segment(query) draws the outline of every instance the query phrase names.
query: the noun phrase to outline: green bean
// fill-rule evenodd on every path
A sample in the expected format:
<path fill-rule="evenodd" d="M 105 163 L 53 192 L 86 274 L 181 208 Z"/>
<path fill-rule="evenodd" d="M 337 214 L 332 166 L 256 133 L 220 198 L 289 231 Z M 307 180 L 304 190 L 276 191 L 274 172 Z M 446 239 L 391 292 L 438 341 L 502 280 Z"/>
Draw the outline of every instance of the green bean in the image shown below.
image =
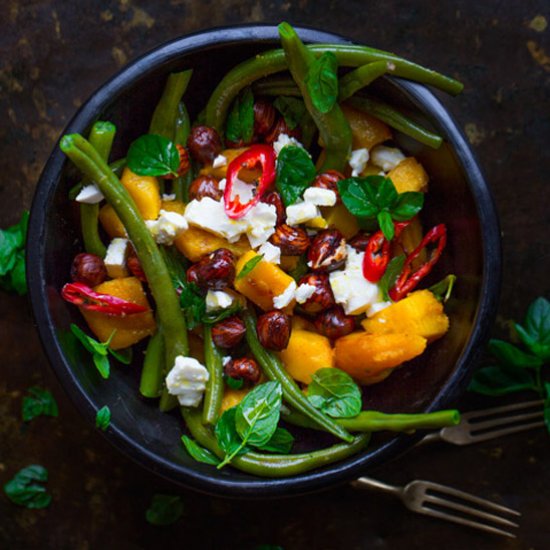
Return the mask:
<path fill-rule="evenodd" d="M 151 337 L 148 343 L 141 373 L 140 384 L 140 392 L 144 397 L 151 398 L 158 398 L 161 394 L 163 386 L 164 376 L 164 343 L 160 326 L 158 326 L 157 332 Z"/>
<path fill-rule="evenodd" d="M 367 86 L 376 79 L 391 71 L 393 66 L 391 63 L 384 61 L 377 61 L 361 66 L 342 77 L 339 82 L 339 102 L 344 101 L 352 96 L 359 90 Z"/>
<path fill-rule="evenodd" d="M 126 164 L 126 157 L 120 159 L 109 164 L 110 169 L 118 176 L 122 176 L 121 175 Z M 71 200 L 75 200 L 76 197 L 80 192 L 83 186 L 84 180 L 82 180 L 76 184 L 69 190 L 68 197 Z"/>
<path fill-rule="evenodd" d="M 264 373 L 270 380 L 274 380 L 280 382 L 284 400 L 292 407 L 308 417 L 322 429 L 331 433 L 337 437 L 347 442 L 351 442 L 353 438 L 345 429 L 339 426 L 336 422 L 314 407 L 302 392 L 296 383 L 286 370 L 277 356 L 263 347 L 258 339 L 256 331 L 256 320 L 253 314 L 250 310 L 244 310 L 243 317 L 246 327 L 246 339 L 251 351 L 260 365 Z"/>
<path fill-rule="evenodd" d="M 443 410 L 430 413 L 408 414 L 388 414 L 376 411 L 362 411 L 354 418 L 340 418 L 336 420 L 337 424 L 352 432 L 372 432 L 385 430 L 397 432 L 410 432 L 419 429 L 434 429 L 456 425 L 460 422 L 460 413 L 456 410 Z M 295 411 L 291 411 L 290 413 L 281 417 L 285 421 L 291 424 L 312 429 L 320 429 L 309 418 Z"/>
<path fill-rule="evenodd" d="M 280 49 L 259 53 L 255 57 L 241 63 L 232 69 L 220 82 L 212 94 L 207 105 L 206 124 L 215 127 L 221 134 L 228 110 L 234 99 L 244 87 L 251 85 L 256 80 L 287 69 L 284 52 Z M 317 55 L 329 51 L 334 53 L 340 66 L 355 67 L 378 61 L 392 62 L 395 66 L 394 75 L 432 86 L 454 95 L 462 91 L 463 85 L 458 81 L 387 52 L 363 46 L 344 44 L 317 44 L 307 46 L 308 50 Z"/>
<path fill-rule="evenodd" d="M 370 434 L 362 434 L 352 439 L 351 444 L 340 443 L 328 448 L 300 454 L 288 455 L 265 454 L 254 452 L 248 452 L 232 459 L 231 465 L 238 469 L 247 473 L 263 477 L 276 478 L 298 475 L 306 472 L 344 459 L 364 449 L 369 442 Z M 181 411 L 187 426 L 192 436 L 198 443 L 212 452 L 222 460 L 225 454 L 219 447 L 211 430 L 202 424 L 200 412 L 195 409 L 182 408 Z"/>
<path fill-rule="evenodd" d="M 209 379 L 206 385 L 206 389 L 204 398 L 203 413 L 202 419 L 204 424 L 214 425 L 218 418 L 224 390 L 223 379 L 223 368 L 222 355 L 217 348 L 212 339 L 212 332 L 210 324 L 204 324 L 204 345 L 205 365 L 209 373 Z"/>
<path fill-rule="evenodd" d="M 81 228 L 84 247 L 85 251 L 103 258 L 106 253 L 106 248 L 99 235 L 98 226 L 99 204 L 89 204 L 81 203 L 80 208 Z M 97 121 L 92 127 L 89 138 L 90 142 L 96 149 L 103 160 L 107 162 L 109 157 L 116 131 L 115 126 L 109 122 Z M 84 178 L 82 185 L 86 185 L 90 183 L 89 179 Z"/>
<path fill-rule="evenodd" d="M 316 124 L 319 131 L 320 138 L 326 150 L 320 172 L 333 169 L 343 172 L 351 152 L 352 136 L 349 124 L 338 104 L 334 105 L 327 113 L 323 113 L 318 110 L 314 106 L 305 82 L 310 68 L 315 59 L 314 54 L 306 48 L 293 28 L 286 23 L 281 23 L 278 28 L 286 59 L 292 76 L 301 91 L 306 107 Z"/>
<path fill-rule="evenodd" d="M 122 222 L 136 251 L 157 307 L 157 313 L 164 336 L 166 365 L 173 365 L 178 354 L 187 356 L 189 351 L 185 319 L 181 310 L 178 296 L 173 286 L 168 270 L 161 254 L 133 200 L 109 167 L 85 138 L 77 134 L 63 136 L 60 145 L 61 149 L 84 174 L 97 184 L 107 201 L 112 206 Z"/>
<path fill-rule="evenodd" d="M 423 144 L 435 149 L 439 148 L 443 140 L 441 136 L 431 132 L 403 115 L 392 107 L 380 101 L 371 98 L 354 96 L 348 102 L 350 105 L 359 110 L 364 111 L 381 120 L 393 128 Z"/>
<path fill-rule="evenodd" d="M 189 136 L 191 126 L 188 112 L 183 102 L 180 102 L 178 109 L 178 116 L 176 120 L 174 139 L 175 143 L 185 146 Z M 174 179 L 172 188 L 177 200 L 185 202 L 188 202 L 188 188 L 193 178 L 193 174 L 192 165 L 184 176 Z"/>

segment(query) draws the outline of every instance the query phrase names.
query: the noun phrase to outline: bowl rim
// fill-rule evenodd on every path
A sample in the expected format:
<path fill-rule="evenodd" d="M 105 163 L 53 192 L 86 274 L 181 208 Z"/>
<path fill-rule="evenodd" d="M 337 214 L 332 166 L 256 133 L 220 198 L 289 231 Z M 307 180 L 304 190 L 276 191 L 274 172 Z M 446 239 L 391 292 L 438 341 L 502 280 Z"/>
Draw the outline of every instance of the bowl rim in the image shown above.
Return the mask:
<path fill-rule="evenodd" d="M 426 411 L 434 410 L 455 400 L 464 388 L 496 314 L 501 278 L 501 249 L 499 224 L 493 199 L 474 155 L 452 116 L 425 86 L 391 76 L 390 81 L 398 87 L 434 121 L 445 136 L 462 167 L 479 216 L 483 223 L 480 228 L 482 235 L 482 273 L 480 289 L 480 299 L 473 321 L 471 335 L 456 363 L 454 371 Z M 377 466 L 413 445 L 418 438 L 399 436 L 374 449 L 369 449 L 342 461 L 298 476 L 276 479 L 259 479 L 243 480 L 214 478 L 190 467 L 163 459 L 132 439 L 118 427 L 115 420 L 103 435 L 123 453 L 149 470 L 184 487 L 219 496 L 258 498 L 290 496 L 323 489 L 352 480 L 365 472 L 365 468 Z M 47 215 L 46 207 L 66 160 L 59 148 L 58 140 L 42 172 L 33 197 L 27 240 L 27 272 L 30 300 L 40 338 L 47 357 L 59 380 L 77 408 L 89 422 L 94 422 L 98 406 L 88 395 L 76 378 L 56 339 L 53 319 L 49 310 L 43 263 L 45 222 Z M 158 66 L 204 48 L 252 42 L 256 45 L 275 43 L 278 39 L 277 26 L 245 24 L 210 29 L 176 38 L 149 51 L 127 65 L 96 90 L 71 119 L 62 134 L 85 131 L 111 101 Z M 297 30 L 305 43 L 354 43 L 343 36 L 300 25 Z"/>

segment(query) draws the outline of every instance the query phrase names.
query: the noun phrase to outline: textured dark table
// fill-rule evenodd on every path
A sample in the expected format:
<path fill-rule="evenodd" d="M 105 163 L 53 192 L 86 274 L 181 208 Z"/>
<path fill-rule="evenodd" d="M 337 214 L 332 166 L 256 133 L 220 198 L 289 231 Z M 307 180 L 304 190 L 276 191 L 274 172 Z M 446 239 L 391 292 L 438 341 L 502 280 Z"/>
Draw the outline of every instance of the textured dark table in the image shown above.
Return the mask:
<path fill-rule="evenodd" d="M 0 227 L 16 222 L 22 209 L 29 208 L 37 178 L 59 133 L 80 103 L 123 64 L 161 42 L 206 27 L 235 23 L 288 20 L 346 34 L 355 40 L 397 52 L 464 80 L 465 91 L 458 99 L 442 98 L 462 126 L 479 157 L 493 191 L 502 222 L 504 255 L 504 284 L 495 334 L 505 334 L 509 318 L 521 318 L 528 303 L 539 294 L 549 295 L 548 193 L 550 120 L 550 39 L 545 20 L 550 19 L 548 0 L 456 1 L 379 2 L 344 1 L 250 2 L 231 0 L 114 1 L 2 0 L 0 8 L 0 148 Z M 277 544 L 289 549 L 407 549 L 443 546 L 449 550 L 471 548 L 545 549 L 550 547 L 550 444 L 543 429 L 468 448 L 441 446 L 418 449 L 373 473 L 381 479 L 401 484 L 419 477 L 449 484 L 520 509 L 523 513 L 517 540 L 508 541 L 409 513 L 396 501 L 380 495 L 357 493 L 346 487 L 291 500 L 256 503 L 224 500 L 184 492 L 185 513 L 178 525 L 162 529 L 147 525 L 143 515 L 153 493 L 175 490 L 120 455 L 90 426 L 85 424 L 54 378 L 39 344 L 26 299 L 0 293 L 0 484 L 24 466 L 36 462 L 48 467 L 53 503 L 47 510 L 35 511 L 14 507 L 0 494 L 0 548 L 101 548 L 252 548 L 261 543 Z M 20 419 L 21 395 L 33 383 L 51 388 L 60 405 L 59 419 L 41 418 L 24 427 Z M 489 405 L 495 401 L 466 397 L 460 405 L 463 409 Z"/>

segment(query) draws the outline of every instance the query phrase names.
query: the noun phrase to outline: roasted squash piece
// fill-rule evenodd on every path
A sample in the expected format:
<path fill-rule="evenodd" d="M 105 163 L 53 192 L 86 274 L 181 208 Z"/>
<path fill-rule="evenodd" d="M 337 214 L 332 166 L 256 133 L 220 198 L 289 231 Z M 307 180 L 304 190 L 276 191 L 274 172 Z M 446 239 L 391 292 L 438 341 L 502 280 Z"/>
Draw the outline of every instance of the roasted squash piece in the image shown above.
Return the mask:
<path fill-rule="evenodd" d="M 425 349 L 427 342 L 426 338 L 413 334 L 369 334 L 365 332 L 356 332 L 340 338 L 336 340 L 334 352 L 335 358 L 335 366 L 345 371 L 359 383 L 365 385 L 369 385 L 379 382 L 388 376 L 394 368 L 409 360 L 421 354 Z"/>
<path fill-rule="evenodd" d="M 354 150 L 362 148 L 366 148 L 369 150 L 376 145 L 380 144 L 392 138 L 392 134 L 390 128 L 383 122 L 367 113 L 360 111 L 344 103 L 341 108 L 350 126 L 352 133 L 352 147 Z"/>
<path fill-rule="evenodd" d="M 406 333 L 425 337 L 429 343 L 441 337 L 447 332 L 449 325 L 449 320 L 444 312 L 443 305 L 429 290 L 420 290 L 412 293 L 405 298 L 380 311 L 370 318 L 363 320 L 361 324 L 366 332 L 374 334 Z"/>
<path fill-rule="evenodd" d="M 347 209 L 343 204 L 339 204 L 332 207 L 326 207 L 322 209 L 324 219 L 325 219 L 329 228 L 336 228 L 341 232 L 345 239 L 350 239 L 359 232 L 359 227 L 356 219 Z"/>
<path fill-rule="evenodd" d="M 398 193 L 409 192 L 407 191 L 422 192 L 428 191 L 427 190 L 429 178 L 426 172 L 420 163 L 413 157 L 407 157 L 398 164 L 395 168 L 390 171 L 387 175 L 392 181 Z"/>
<path fill-rule="evenodd" d="M 124 226 L 113 208 L 110 204 L 106 204 L 99 209 L 99 220 L 102 226 L 109 236 L 112 238 L 120 237 L 121 238 L 126 238 L 127 236 Z"/>
<path fill-rule="evenodd" d="M 124 170 L 120 180 L 122 184 L 127 190 L 136 204 L 138 209 L 145 220 L 154 220 L 158 218 L 161 207 L 161 200 L 159 184 L 155 177 L 147 176 L 141 176 L 134 173 L 127 167 Z"/>
<path fill-rule="evenodd" d="M 220 408 L 220 415 L 227 410 L 238 405 L 244 398 L 253 388 L 243 388 L 238 390 L 226 387 L 225 386 L 223 396 Z"/>
<path fill-rule="evenodd" d="M 312 376 L 318 369 L 325 368 L 334 367 L 334 355 L 329 339 L 315 332 L 293 328 L 287 348 L 280 352 L 280 357 L 283 362 L 286 369 L 294 379 L 305 384 L 310 384 L 312 380 Z"/>
<path fill-rule="evenodd" d="M 89 327 L 100 342 L 106 341 L 116 329 L 115 335 L 111 341 L 111 348 L 116 349 L 122 349 L 134 344 L 144 338 L 153 334 L 156 330 L 156 325 L 152 311 L 122 316 L 110 315 L 100 312 L 86 310 L 81 307 L 79 308 Z M 126 277 L 107 281 L 95 287 L 94 291 L 98 293 L 112 295 L 143 306 L 150 307 L 140 281 L 134 277 Z"/>
<path fill-rule="evenodd" d="M 169 201 L 163 200 L 161 202 L 161 209 L 170 212 L 174 212 L 178 214 L 183 215 L 185 211 L 185 205 L 182 201 L 176 200 Z"/>

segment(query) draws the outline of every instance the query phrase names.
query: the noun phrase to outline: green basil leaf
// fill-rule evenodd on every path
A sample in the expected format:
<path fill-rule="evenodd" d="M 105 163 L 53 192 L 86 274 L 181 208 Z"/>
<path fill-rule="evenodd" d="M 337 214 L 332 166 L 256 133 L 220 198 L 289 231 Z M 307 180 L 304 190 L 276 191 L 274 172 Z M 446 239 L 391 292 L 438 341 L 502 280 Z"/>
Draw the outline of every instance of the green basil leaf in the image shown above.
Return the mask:
<path fill-rule="evenodd" d="M 50 392 L 39 387 L 35 387 L 28 388 L 28 395 L 24 396 L 22 403 L 22 415 L 23 421 L 27 422 L 39 416 L 45 416 L 58 417 L 58 407 L 56 401 Z"/>
<path fill-rule="evenodd" d="M 106 405 L 97 410 L 95 423 L 96 427 L 104 431 L 109 427 L 111 418 L 111 412 L 109 407 Z"/>
<path fill-rule="evenodd" d="M 457 278 L 455 274 L 450 274 L 443 279 L 437 283 L 431 286 L 428 290 L 433 293 L 438 300 L 445 303 L 449 300 Z"/>
<path fill-rule="evenodd" d="M 215 429 L 215 433 L 218 445 L 223 450 L 226 455 L 230 455 L 236 451 L 242 444 L 242 440 L 236 429 L 235 423 L 236 407 L 232 407 L 224 412 L 216 424 Z M 250 449 L 245 445 L 238 454 L 241 454 L 246 452 Z"/>
<path fill-rule="evenodd" d="M 181 518 L 184 509 L 181 497 L 172 495 L 160 494 L 155 494 L 152 499 L 150 506 L 147 510 L 145 516 L 148 523 L 157 526 L 165 526 L 173 524 Z"/>
<path fill-rule="evenodd" d="M 530 350 L 533 353 L 545 361 L 550 360 L 550 302 L 543 297 L 539 297 L 529 306 L 524 325 L 516 325 L 517 332 L 522 341 Z"/>
<path fill-rule="evenodd" d="M 110 375 L 110 365 L 108 357 L 104 355 L 93 352 L 92 357 L 93 362 L 100 374 L 104 379 L 108 379 Z"/>
<path fill-rule="evenodd" d="M 216 466 L 221 462 L 212 452 L 205 448 L 199 445 L 197 442 L 185 435 L 183 435 L 181 439 L 184 446 L 189 455 L 194 459 L 199 462 Z"/>
<path fill-rule="evenodd" d="M 71 331 L 74 335 L 81 343 L 86 350 L 92 354 L 104 355 L 105 356 L 108 354 L 107 347 L 105 344 L 99 342 L 93 338 L 89 336 L 81 329 L 75 323 L 71 323 L 70 327 Z"/>
<path fill-rule="evenodd" d="M 3 230 L 0 230 L 0 276 L 4 276 L 12 270 L 16 262 L 16 253 L 24 248 L 28 226 L 29 212 L 25 210 L 21 216 L 20 220 L 15 224 Z"/>
<path fill-rule="evenodd" d="M 406 259 L 406 255 L 400 255 L 391 259 L 383 275 L 378 283 L 384 301 L 390 301 L 389 291 L 394 285 L 398 277 L 401 273 Z"/>
<path fill-rule="evenodd" d="M 206 312 L 206 304 L 198 286 L 193 283 L 184 283 L 181 289 L 180 300 L 180 304 L 185 313 L 188 327 L 191 330 L 200 324 L 205 316 Z"/>
<path fill-rule="evenodd" d="M 340 195 L 344 204 L 351 214 L 359 218 L 375 218 L 379 210 L 376 203 L 376 189 L 366 181 L 366 178 L 353 177 L 342 180 L 337 183 Z"/>
<path fill-rule="evenodd" d="M 130 170 L 136 174 L 146 176 L 161 176 L 170 175 L 177 176 L 180 162 L 180 155 L 175 144 L 170 140 L 162 136 L 151 134 L 147 134 L 140 137 L 133 142 L 128 150 L 127 159 L 127 165 Z"/>
<path fill-rule="evenodd" d="M 292 270 L 287 273 L 297 282 L 308 272 L 307 260 L 305 255 L 300 255 L 298 259 L 296 267 Z"/>
<path fill-rule="evenodd" d="M 539 368 L 544 362 L 538 357 L 524 353 L 522 350 L 511 344 L 501 340 L 493 339 L 489 341 L 488 351 L 501 362 L 509 366 L 514 367 Z"/>
<path fill-rule="evenodd" d="M 273 105 L 282 115 L 289 130 L 293 130 L 300 124 L 307 112 L 305 104 L 303 100 L 293 97 L 279 96 L 274 100 Z"/>
<path fill-rule="evenodd" d="M 244 442 L 250 445 L 257 446 L 265 445 L 271 438 L 276 430 L 280 415 L 280 409 L 282 401 L 282 391 L 281 384 L 276 381 L 271 381 L 257 386 L 249 393 L 244 398 L 237 407 L 235 415 L 235 424 L 237 432 Z"/>
<path fill-rule="evenodd" d="M 259 254 L 248 260 L 236 276 L 236 280 L 241 279 L 250 274 L 258 264 L 262 261 L 264 256 L 263 254 Z"/>
<path fill-rule="evenodd" d="M 286 207 L 298 201 L 302 196 L 304 192 L 315 177 L 316 173 L 315 167 L 312 160 L 307 152 L 302 148 L 297 146 L 287 145 L 280 151 L 277 161 L 277 168 L 276 185 L 277 189 L 280 193 Z"/>
<path fill-rule="evenodd" d="M 244 383 L 244 379 L 242 378 L 234 378 L 227 376 L 224 375 L 224 379 L 227 386 L 232 389 L 237 390 L 241 389 L 243 387 Z"/>
<path fill-rule="evenodd" d="M 420 192 L 405 192 L 398 195 L 397 201 L 391 210 L 391 213 L 394 220 L 399 221 L 405 221 L 409 220 L 417 214 L 422 209 L 424 202 L 424 193 Z"/>
<path fill-rule="evenodd" d="M 250 143 L 252 141 L 254 130 L 254 99 L 252 91 L 250 87 L 246 87 L 241 94 L 239 109 L 239 114 L 242 140 L 246 143 Z"/>
<path fill-rule="evenodd" d="M 276 453 L 287 454 L 291 451 L 294 441 L 294 437 L 287 430 L 283 428 L 277 427 L 275 431 L 272 436 L 266 444 L 257 447 L 259 450 Z"/>
<path fill-rule="evenodd" d="M 52 497 L 48 494 L 44 486 L 33 482 L 47 482 L 48 478 L 48 472 L 42 465 L 31 465 L 22 469 L 9 481 L 4 486 L 4 491 L 7 497 L 14 503 L 30 509 L 41 509 L 46 507 L 50 504 Z"/>
<path fill-rule="evenodd" d="M 0 287 L 4 287 L 8 291 L 16 292 L 18 295 L 22 295 L 26 294 L 28 289 L 27 285 L 25 263 L 25 250 L 17 250 L 15 257 L 15 263 L 10 273 L 0 279 Z"/>
<path fill-rule="evenodd" d="M 228 308 L 213 312 L 205 314 L 202 319 L 202 322 L 210 325 L 215 324 L 223 320 L 240 312 L 243 308 L 243 304 L 239 300 L 235 300 Z"/>
<path fill-rule="evenodd" d="M 393 210 L 400 200 L 400 196 L 397 191 L 391 179 L 387 177 L 374 175 L 365 177 L 369 184 L 375 186 L 376 190 L 375 201 L 380 210 L 385 209 Z"/>
<path fill-rule="evenodd" d="M 491 366 L 482 368 L 475 373 L 469 385 L 468 390 L 480 394 L 492 396 L 499 396 L 526 390 L 536 390 L 536 386 L 529 371 L 525 369 L 511 368 L 504 366 Z"/>
<path fill-rule="evenodd" d="M 326 414 L 335 418 L 350 418 L 356 416 L 361 411 L 362 405 L 362 397 L 361 392 L 358 386 L 348 374 L 341 370 L 336 368 L 323 368 L 315 372 L 312 377 L 312 381 L 308 388 L 308 398 L 316 408 L 320 409 Z"/>
<path fill-rule="evenodd" d="M 315 108 L 322 113 L 328 113 L 336 103 L 338 95 L 338 64 L 336 56 L 331 52 L 325 52 L 311 64 L 305 78 L 305 83 L 312 102 Z"/>
<path fill-rule="evenodd" d="M 132 348 L 130 347 L 124 349 L 118 350 L 114 350 L 108 346 L 107 350 L 113 357 L 121 363 L 125 365 L 129 365 L 132 361 L 133 355 Z"/>
<path fill-rule="evenodd" d="M 381 210 L 377 215 L 377 220 L 384 236 L 390 242 L 393 238 L 395 233 L 395 229 L 391 214 L 386 210 Z"/>

